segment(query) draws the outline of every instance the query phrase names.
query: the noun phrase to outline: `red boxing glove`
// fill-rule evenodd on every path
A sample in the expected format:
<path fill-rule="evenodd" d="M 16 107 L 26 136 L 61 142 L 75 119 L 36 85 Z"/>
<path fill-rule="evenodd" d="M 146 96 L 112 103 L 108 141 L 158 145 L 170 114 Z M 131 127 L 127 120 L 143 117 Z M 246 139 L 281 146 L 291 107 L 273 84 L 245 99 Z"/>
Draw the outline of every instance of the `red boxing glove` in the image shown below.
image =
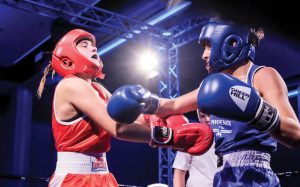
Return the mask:
<path fill-rule="evenodd" d="M 189 123 L 188 119 L 183 115 L 173 115 L 166 118 L 161 118 L 156 115 L 143 114 L 145 115 L 143 115 L 145 121 L 151 126 L 161 126 L 170 127 L 174 125 L 184 124 L 185 123 Z"/>
<path fill-rule="evenodd" d="M 151 138 L 150 145 L 154 147 L 166 147 L 164 148 L 170 147 L 174 149 L 179 151 L 186 152 L 192 155 L 201 155 L 205 153 L 211 146 L 213 141 L 213 133 L 211 129 L 208 124 L 194 123 L 189 123 L 186 117 L 182 115 L 177 115 L 169 116 L 168 118 L 164 119 L 152 115 L 149 119 L 151 127 Z"/>
<path fill-rule="evenodd" d="M 213 133 L 209 125 L 200 123 L 186 123 L 188 124 L 183 124 L 179 126 L 176 126 L 172 128 L 173 132 L 173 143 L 172 148 L 179 151 L 186 152 L 192 155 L 201 155 L 207 152 L 211 146 L 213 142 Z"/>

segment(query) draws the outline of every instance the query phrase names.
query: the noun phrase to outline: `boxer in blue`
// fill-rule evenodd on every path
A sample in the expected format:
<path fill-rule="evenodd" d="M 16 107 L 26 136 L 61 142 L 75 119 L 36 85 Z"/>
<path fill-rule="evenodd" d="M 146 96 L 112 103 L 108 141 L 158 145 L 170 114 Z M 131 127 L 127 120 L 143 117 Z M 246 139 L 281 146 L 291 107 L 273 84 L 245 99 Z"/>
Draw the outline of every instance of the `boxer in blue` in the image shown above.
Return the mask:
<path fill-rule="evenodd" d="M 167 116 L 172 114 L 189 112 L 198 108 L 203 112 L 211 115 L 211 127 L 214 133 L 216 154 L 219 156 L 218 165 L 219 170 L 214 177 L 214 186 L 280 186 L 279 180 L 270 167 L 270 153 L 276 150 L 277 144 L 275 138 L 288 147 L 294 147 L 300 143 L 300 128 L 298 119 L 288 100 L 287 88 L 282 78 L 276 70 L 270 67 L 258 66 L 253 63 L 255 59 L 255 53 L 258 47 L 259 42 L 264 36 L 262 29 L 254 30 L 231 23 L 212 21 L 203 26 L 199 39 L 199 43 L 204 47 L 202 58 L 210 75 L 204 79 L 198 89 L 175 99 L 166 99 L 160 98 L 158 102 L 148 102 L 149 95 L 143 94 L 146 90 L 131 91 L 131 100 L 137 100 L 136 107 L 142 107 L 141 112 L 148 111 L 151 107 L 151 113 L 161 116 Z M 119 107 L 117 111 L 108 111 L 112 118 L 116 119 L 117 115 L 128 110 L 126 107 Z M 117 92 L 113 94 L 112 103 L 120 96 Z"/>

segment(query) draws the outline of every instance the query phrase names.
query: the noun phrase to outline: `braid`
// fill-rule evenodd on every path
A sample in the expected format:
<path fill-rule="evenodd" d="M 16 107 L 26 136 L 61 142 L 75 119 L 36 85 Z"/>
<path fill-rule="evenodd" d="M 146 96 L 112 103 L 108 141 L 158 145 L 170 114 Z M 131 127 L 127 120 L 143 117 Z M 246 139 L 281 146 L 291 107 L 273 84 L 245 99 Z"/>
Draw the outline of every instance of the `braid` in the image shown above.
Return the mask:
<path fill-rule="evenodd" d="M 51 63 L 49 63 L 45 68 L 43 74 L 43 76 L 41 80 L 37 91 L 38 99 L 40 99 L 42 95 L 44 88 L 46 80 L 46 78 L 49 72 L 52 71 L 52 80 L 53 78 L 53 77 L 55 73 L 55 72 L 52 67 Z"/>
<path fill-rule="evenodd" d="M 259 28 L 255 30 L 255 33 L 259 40 L 262 40 L 264 37 L 265 36 L 264 31 L 262 28 Z"/>
<path fill-rule="evenodd" d="M 250 32 L 251 30 L 249 39 L 251 43 L 252 44 L 256 47 L 258 47 L 260 42 L 264 37 L 264 32 L 262 28 L 252 28 L 251 27 Z"/>

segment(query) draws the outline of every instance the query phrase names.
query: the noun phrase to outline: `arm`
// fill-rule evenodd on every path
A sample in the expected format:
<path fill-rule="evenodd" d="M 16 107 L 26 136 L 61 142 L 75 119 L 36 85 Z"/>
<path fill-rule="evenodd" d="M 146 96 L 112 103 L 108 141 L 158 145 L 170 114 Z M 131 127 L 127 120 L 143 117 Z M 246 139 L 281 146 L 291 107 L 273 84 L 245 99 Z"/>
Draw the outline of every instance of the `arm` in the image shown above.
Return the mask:
<path fill-rule="evenodd" d="M 187 171 L 182 170 L 175 168 L 174 167 L 174 171 L 173 186 L 176 187 L 185 187 L 185 176 Z"/>
<path fill-rule="evenodd" d="M 210 129 L 204 125 L 202 126 L 196 124 L 187 126 L 183 124 L 175 127 L 155 127 L 155 128 L 140 124 L 136 121 L 134 121 L 130 124 L 123 124 L 112 120 L 107 112 L 107 104 L 102 100 L 89 83 L 79 78 L 74 77 L 65 79 L 61 83 L 57 88 L 56 101 L 59 99 L 59 110 L 66 111 L 73 110 L 73 114 L 84 113 L 89 119 L 93 121 L 95 125 L 106 130 L 111 135 L 119 139 L 130 141 L 150 143 L 155 140 L 159 147 L 171 147 L 174 149 L 180 149 L 195 155 L 201 154 L 207 150 L 211 144 L 212 140 L 212 133 Z M 128 111 L 128 115 L 133 114 L 132 110 Z M 119 107 L 119 103 L 115 103 L 115 108 Z M 178 123 L 177 119 L 169 123 Z M 56 110 L 57 113 L 63 113 Z M 63 108 L 70 108 L 67 110 Z M 69 117 L 64 119 L 70 119 Z M 121 101 L 117 99 L 116 101 Z M 125 101 L 124 97 L 123 101 Z"/>
<path fill-rule="evenodd" d="M 174 171 L 173 182 L 174 187 L 185 187 L 186 181 L 186 174 L 189 169 L 190 169 L 190 165 L 192 161 L 192 156 L 188 154 L 181 152 L 179 152 L 177 151 L 173 164 Z"/>
<path fill-rule="evenodd" d="M 166 117 L 173 114 L 181 114 L 192 111 L 197 109 L 197 96 L 198 90 L 195 90 L 189 93 L 179 97 L 175 99 L 168 99 L 160 98 L 155 94 L 152 93 L 148 90 L 140 85 L 126 85 L 116 89 L 110 98 L 107 109 L 110 116 L 116 121 L 124 123 L 131 123 L 137 119 L 140 114 L 155 114 L 161 117 Z"/>
<path fill-rule="evenodd" d="M 260 70 L 255 74 L 254 81 L 254 87 L 259 91 L 261 95 L 269 104 L 278 109 L 280 118 L 280 126 L 269 134 L 273 135 L 272 136 L 288 147 L 292 148 L 300 144 L 300 127 L 299 122 L 295 113 L 289 102 L 288 97 L 288 91 L 286 86 L 282 78 L 274 68 L 267 67 Z"/>
<path fill-rule="evenodd" d="M 144 128 L 139 125 L 136 124 L 132 126 L 134 128 L 129 128 L 120 124 L 118 124 L 117 127 L 117 134 L 121 134 L 125 133 L 129 135 L 129 137 L 131 137 L 130 134 L 136 132 L 134 131 L 138 131 L 138 132 Z M 92 82 L 93 85 L 104 94 L 107 99 L 109 99 L 111 96 L 112 95 L 101 83 L 97 82 Z M 146 123 L 148 122 L 145 122 L 143 115 L 140 115 L 135 121 L 136 123 L 148 126 L 149 128 L 149 124 Z M 147 132 L 149 130 L 148 128 Z M 121 137 L 120 139 L 122 139 Z M 128 131 L 130 132 L 127 132 Z M 118 136 L 117 137 L 118 139 Z"/>
<path fill-rule="evenodd" d="M 197 108 L 197 99 L 198 89 L 197 89 L 193 91 L 174 99 L 170 99 L 160 98 L 160 104 L 158 109 L 155 114 L 161 117 L 163 117 L 174 114 L 181 114 L 196 110 Z"/>
<path fill-rule="evenodd" d="M 58 86 L 56 96 L 56 100 L 60 100 L 63 102 L 56 109 L 64 112 L 69 110 L 65 110 L 66 107 L 73 108 L 72 110 L 81 112 L 88 116 L 94 123 L 97 126 L 104 129 L 111 135 L 119 139 L 138 142 L 143 142 L 148 143 L 150 140 L 150 128 L 146 126 L 139 124 L 135 122 L 130 125 L 124 125 L 116 122 L 110 118 L 108 114 L 106 109 L 107 105 L 97 94 L 93 89 L 91 85 L 82 79 L 78 78 L 69 78 L 62 81 Z"/>

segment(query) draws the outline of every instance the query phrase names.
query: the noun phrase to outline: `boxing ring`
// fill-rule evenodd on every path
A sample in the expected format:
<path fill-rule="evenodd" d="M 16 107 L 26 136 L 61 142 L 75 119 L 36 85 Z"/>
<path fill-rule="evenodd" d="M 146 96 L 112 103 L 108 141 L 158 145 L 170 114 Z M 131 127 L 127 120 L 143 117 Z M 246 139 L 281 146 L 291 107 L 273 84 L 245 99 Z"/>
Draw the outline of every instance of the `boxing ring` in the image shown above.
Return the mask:
<path fill-rule="evenodd" d="M 65 17 L 70 19 L 74 23 L 78 25 L 99 30 L 99 26 L 103 29 L 108 28 L 112 31 L 111 35 L 120 35 L 122 39 L 131 40 L 128 35 L 133 33 L 133 38 L 140 39 L 142 35 L 136 36 L 132 31 L 136 29 L 136 28 L 149 27 L 149 29 L 145 30 L 144 33 L 150 35 L 157 39 L 155 46 L 160 49 L 161 53 L 167 57 L 168 63 L 163 70 L 167 72 L 158 83 L 159 96 L 167 98 L 174 98 L 180 96 L 180 69 L 178 63 L 178 48 L 181 47 L 190 42 L 196 40 L 199 34 L 199 30 L 207 19 L 202 17 L 195 17 L 182 24 L 170 29 L 166 31 L 142 22 L 140 22 L 131 18 L 127 18 L 121 15 L 96 8 L 91 5 L 79 4 L 82 7 L 77 15 L 72 12 L 78 12 L 78 6 L 76 10 L 66 10 L 61 12 Z M 171 187 L 173 182 L 173 171 L 172 166 L 176 152 L 170 149 L 159 148 L 158 155 L 158 183 L 166 184 Z M 48 1 L 39 1 L 39 3 L 31 1 L 23 1 L 22 3 L 18 3 L 8 0 L 0 3 L 13 7 L 25 10 L 31 12 L 51 17 L 56 17 L 57 9 L 63 4 L 49 4 Z M 34 176 L 10 175 L 0 174 L 0 178 L 7 180 L 30 181 L 36 181 L 45 184 L 49 182 L 49 178 Z M 107 23 L 105 21 L 99 22 L 100 18 L 103 19 L 103 17 L 97 17 L 98 13 L 94 18 L 87 18 L 81 14 L 86 11 L 94 11 L 105 15 L 109 14 L 111 18 L 115 19 L 115 23 L 111 22 Z M 288 178 L 300 176 L 298 169 L 297 170 L 276 173 L 279 178 Z M 289 98 L 297 98 L 297 104 L 299 109 L 300 107 L 300 88 L 289 91 Z M 119 184 L 120 186 L 129 187 L 139 187 L 134 185 Z M 22 98 L 27 98 L 29 97 L 24 90 Z M 125 23 L 120 25 L 129 25 L 128 27 L 124 27 L 115 24 L 120 23 Z M 167 32 L 172 34 L 170 37 L 162 34 Z M 300 115 L 300 110 L 298 110 L 298 118 Z M 67 5 L 70 7 L 74 7 L 74 5 Z M 160 38 L 163 35 L 163 39 Z"/>

